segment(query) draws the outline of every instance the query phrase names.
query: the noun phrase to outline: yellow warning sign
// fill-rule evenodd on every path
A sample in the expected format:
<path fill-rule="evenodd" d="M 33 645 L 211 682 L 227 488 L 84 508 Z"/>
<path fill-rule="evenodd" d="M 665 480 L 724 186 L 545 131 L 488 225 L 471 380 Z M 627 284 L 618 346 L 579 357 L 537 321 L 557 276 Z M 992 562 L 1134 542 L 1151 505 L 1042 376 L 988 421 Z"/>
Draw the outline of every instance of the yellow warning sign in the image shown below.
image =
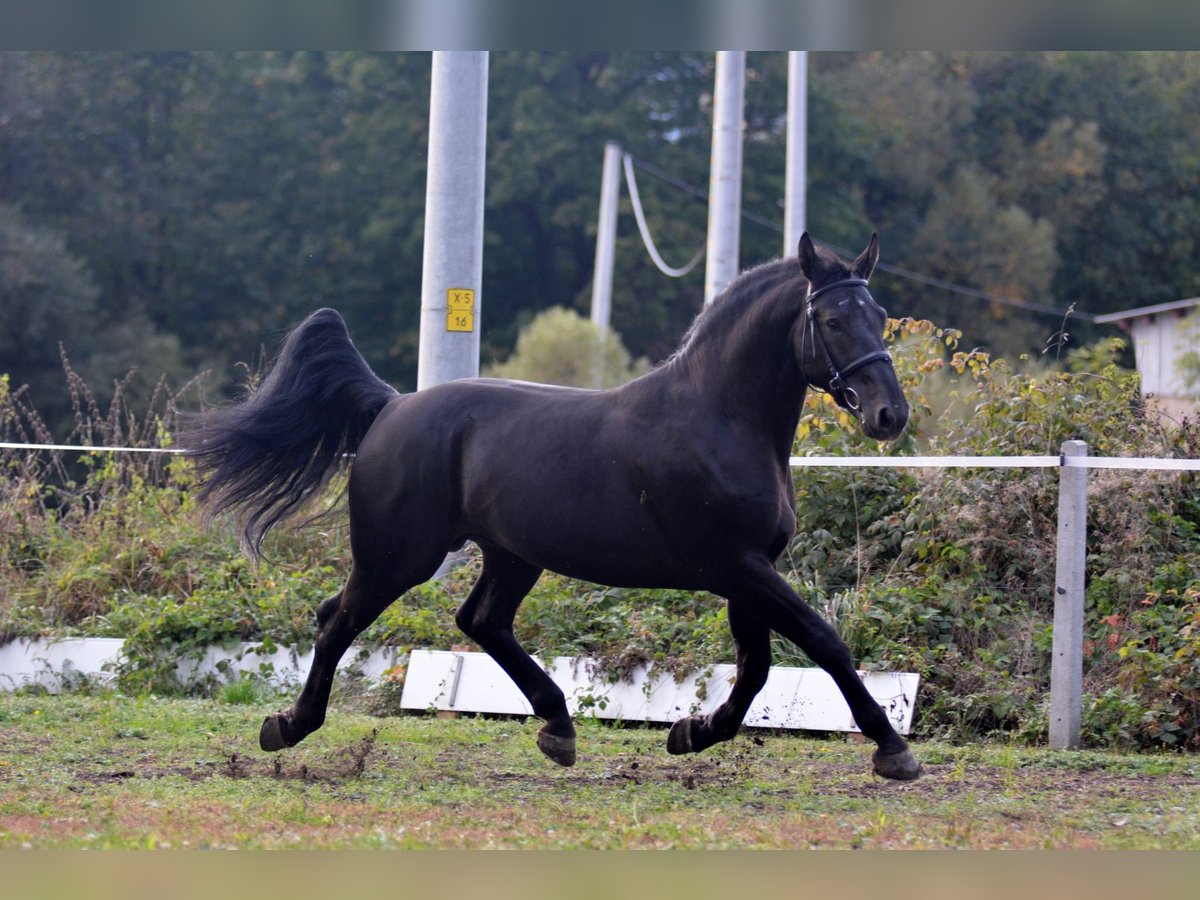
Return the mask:
<path fill-rule="evenodd" d="M 474 332 L 475 312 L 475 293 L 473 289 L 452 288 L 447 291 L 447 311 L 446 330 L 450 332 Z"/>

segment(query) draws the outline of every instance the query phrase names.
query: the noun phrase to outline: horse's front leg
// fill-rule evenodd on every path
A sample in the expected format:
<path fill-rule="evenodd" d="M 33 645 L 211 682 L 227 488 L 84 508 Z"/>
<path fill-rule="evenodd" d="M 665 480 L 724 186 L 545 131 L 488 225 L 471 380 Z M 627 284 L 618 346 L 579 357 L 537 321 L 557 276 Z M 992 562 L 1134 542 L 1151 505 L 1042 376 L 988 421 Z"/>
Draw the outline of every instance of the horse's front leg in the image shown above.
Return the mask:
<path fill-rule="evenodd" d="M 759 621 L 799 646 L 809 658 L 831 676 L 845 699 L 860 731 L 878 745 L 872 759 L 875 772 L 884 777 L 897 780 L 913 780 L 920 776 L 921 768 L 905 741 L 895 730 L 883 710 L 866 689 L 854 666 L 848 649 L 835 630 L 795 593 L 767 558 L 750 560 L 728 594 L 732 603 L 744 603 Z"/>
<path fill-rule="evenodd" d="M 667 748 L 670 753 L 679 754 L 701 751 L 718 742 L 731 739 L 736 735 L 752 702 L 767 680 L 771 661 L 770 630 L 743 605 L 727 600 L 728 619 L 736 650 L 736 678 L 729 697 L 709 714 L 684 718 L 675 722 L 669 734 Z"/>

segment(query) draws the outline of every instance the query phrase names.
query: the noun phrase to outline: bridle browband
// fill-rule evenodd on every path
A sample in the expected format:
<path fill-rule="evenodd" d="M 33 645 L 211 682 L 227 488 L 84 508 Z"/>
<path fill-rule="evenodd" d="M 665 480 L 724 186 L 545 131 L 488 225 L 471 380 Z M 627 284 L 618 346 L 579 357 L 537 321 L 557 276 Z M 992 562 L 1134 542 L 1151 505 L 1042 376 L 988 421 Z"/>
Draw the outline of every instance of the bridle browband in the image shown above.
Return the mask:
<path fill-rule="evenodd" d="M 827 390 L 840 405 L 855 413 L 859 412 L 861 405 L 856 391 L 845 383 L 844 379 L 856 371 L 875 362 L 886 361 L 891 365 L 892 359 L 891 354 L 882 349 L 869 352 L 858 357 L 839 370 L 830 353 L 815 316 L 814 301 L 821 296 L 837 288 L 850 287 L 867 287 L 868 280 L 860 278 L 846 278 L 831 283 L 808 295 L 806 299 L 806 316 L 814 338 L 814 345 L 819 342 L 830 372 L 830 380 Z M 812 387 L 816 388 L 805 374 L 805 379 Z M 801 356 L 801 366 L 803 375 L 803 360 Z"/>

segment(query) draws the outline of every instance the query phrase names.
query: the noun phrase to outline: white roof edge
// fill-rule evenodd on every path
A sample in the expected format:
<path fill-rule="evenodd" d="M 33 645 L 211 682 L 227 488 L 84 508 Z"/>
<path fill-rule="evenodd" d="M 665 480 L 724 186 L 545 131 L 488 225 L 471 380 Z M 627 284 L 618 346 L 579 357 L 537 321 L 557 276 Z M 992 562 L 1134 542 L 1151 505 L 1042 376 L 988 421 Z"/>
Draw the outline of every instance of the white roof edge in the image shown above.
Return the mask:
<path fill-rule="evenodd" d="M 1200 305 L 1200 297 L 1191 298 L 1095 316 L 1094 323 L 1110 323 L 1184 309 Z"/>

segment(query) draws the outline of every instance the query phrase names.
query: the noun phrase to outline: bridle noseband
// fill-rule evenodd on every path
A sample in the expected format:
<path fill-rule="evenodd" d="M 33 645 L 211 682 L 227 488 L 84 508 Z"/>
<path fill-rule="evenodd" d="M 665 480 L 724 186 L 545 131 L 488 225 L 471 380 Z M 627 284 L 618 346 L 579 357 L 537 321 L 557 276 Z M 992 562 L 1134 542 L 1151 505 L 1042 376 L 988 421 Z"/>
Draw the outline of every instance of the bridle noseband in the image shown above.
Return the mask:
<path fill-rule="evenodd" d="M 891 354 L 884 350 L 877 350 L 861 355 L 839 370 L 831 355 L 816 318 L 813 303 L 819 297 L 835 289 L 843 287 L 865 287 L 869 284 L 865 278 L 846 278 L 831 283 L 814 292 L 810 293 L 806 299 L 806 314 L 814 339 L 814 345 L 819 342 L 830 372 L 828 391 L 840 405 L 855 413 L 860 411 L 861 405 L 856 391 L 845 383 L 845 378 L 854 372 L 872 363 L 886 360 L 890 365 L 892 361 Z M 801 366 L 803 375 L 803 357 L 801 357 Z M 810 382 L 810 386 L 817 387 Z"/>

